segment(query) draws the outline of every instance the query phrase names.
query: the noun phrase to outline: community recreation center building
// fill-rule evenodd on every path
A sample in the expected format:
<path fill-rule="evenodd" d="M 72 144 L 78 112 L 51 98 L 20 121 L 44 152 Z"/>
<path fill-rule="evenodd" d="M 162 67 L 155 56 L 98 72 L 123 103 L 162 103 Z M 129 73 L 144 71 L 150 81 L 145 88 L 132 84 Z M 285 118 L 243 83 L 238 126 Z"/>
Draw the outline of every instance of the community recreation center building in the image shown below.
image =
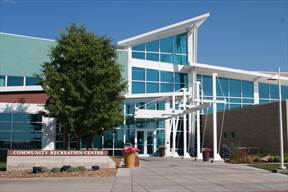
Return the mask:
<path fill-rule="evenodd" d="M 198 30 L 209 16 L 209 13 L 138 35 L 118 42 L 118 63 L 124 67 L 122 73 L 128 84 L 128 88 L 123 105 L 124 124 L 111 131 L 107 131 L 100 135 L 95 135 L 93 139 L 93 148 L 98 149 L 106 149 L 111 154 L 119 155 L 125 143 L 131 143 L 141 149 L 140 154 L 144 156 L 158 156 L 159 146 L 165 146 L 167 156 L 196 156 L 200 158 L 201 147 L 208 146 L 214 149 L 213 158 L 220 159 L 219 154 L 224 144 L 258 149 L 264 152 L 278 153 L 279 146 L 278 81 L 272 80 L 278 77 L 275 72 L 248 71 L 206 64 L 198 63 L 197 58 Z M 49 61 L 48 53 L 50 48 L 56 44 L 55 40 L 4 33 L 0 33 L 0 153 L 4 154 L 7 149 L 38 149 L 51 150 L 63 148 L 63 132 L 55 119 L 44 117 L 39 114 L 48 97 L 32 75 L 41 71 L 41 66 L 45 61 Z M 284 141 L 284 150 L 288 152 L 287 135 L 288 113 L 288 78 L 287 73 L 281 73 L 280 81 L 282 94 Z M 75 148 L 75 139 L 71 135 L 70 144 L 70 149 Z M 80 146 L 85 148 L 86 141 Z"/>

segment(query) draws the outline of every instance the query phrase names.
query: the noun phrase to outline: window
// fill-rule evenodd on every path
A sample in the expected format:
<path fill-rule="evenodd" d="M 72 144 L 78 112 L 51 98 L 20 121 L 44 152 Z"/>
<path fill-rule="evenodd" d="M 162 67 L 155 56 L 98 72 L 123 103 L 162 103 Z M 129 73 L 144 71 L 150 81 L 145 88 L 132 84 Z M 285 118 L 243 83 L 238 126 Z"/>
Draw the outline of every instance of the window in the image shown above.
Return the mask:
<path fill-rule="evenodd" d="M 15 76 L 8 76 L 7 79 L 7 86 L 21 86 L 25 85 L 22 83 L 24 83 L 23 79 L 24 79 L 23 77 Z"/>
<path fill-rule="evenodd" d="M 279 97 L 279 92 L 278 85 L 274 85 L 270 84 L 270 98 L 273 99 L 278 99 Z"/>
<path fill-rule="evenodd" d="M 160 78 L 161 82 L 168 82 L 173 83 L 174 81 L 173 72 L 161 71 L 160 72 Z"/>
<path fill-rule="evenodd" d="M 145 51 L 145 44 L 139 44 L 141 45 L 137 45 L 132 47 L 132 51 Z"/>
<path fill-rule="evenodd" d="M 253 98 L 254 96 L 254 87 L 253 82 L 247 81 L 242 81 L 242 97 L 246 97 Z"/>
<path fill-rule="evenodd" d="M 145 69 L 143 68 L 132 67 L 132 80 L 139 80 L 144 81 L 145 79 Z"/>
<path fill-rule="evenodd" d="M 212 96 L 212 77 L 210 76 L 204 76 L 203 74 L 202 81 L 203 92 L 204 96 Z"/>
<path fill-rule="evenodd" d="M 230 97 L 241 97 L 241 81 L 239 80 L 235 80 L 231 79 L 230 78 L 229 83 Z"/>
<path fill-rule="evenodd" d="M 0 87 L 6 86 L 5 85 L 5 76 L 0 76 Z"/>
<path fill-rule="evenodd" d="M 159 91 L 159 83 L 153 83 L 147 82 L 146 85 L 146 92 L 149 93 L 158 93 Z"/>
<path fill-rule="evenodd" d="M 37 78 L 31 77 L 26 77 L 26 86 L 37 85 L 39 85 Z"/>
<path fill-rule="evenodd" d="M 168 38 L 161 39 L 160 42 L 160 52 L 169 53 L 173 53 L 173 37 L 166 37 Z"/>
<path fill-rule="evenodd" d="M 149 60 L 155 61 L 159 61 L 159 54 L 157 53 L 146 53 L 146 59 Z"/>
<path fill-rule="evenodd" d="M 140 52 L 132 52 L 132 56 L 133 58 L 142 59 L 144 60 L 145 58 L 145 53 L 143 52 L 144 53 Z"/>
<path fill-rule="evenodd" d="M 132 82 L 132 93 L 145 93 L 145 83 L 143 82 Z"/>
<path fill-rule="evenodd" d="M 159 81 L 159 71 L 157 70 L 150 69 L 146 69 L 147 75 L 147 81 Z"/>
<path fill-rule="evenodd" d="M 227 97 L 228 95 L 228 79 L 224 78 L 218 78 L 217 83 L 217 96 L 224 97 L 224 96 Z"/>
<path fill-rule="evenodd" d="M 148 42 L 146 45 L 146 51 L 149 52 L 159 52 L 159 42 L 157 39 L 156 41 Z"/>

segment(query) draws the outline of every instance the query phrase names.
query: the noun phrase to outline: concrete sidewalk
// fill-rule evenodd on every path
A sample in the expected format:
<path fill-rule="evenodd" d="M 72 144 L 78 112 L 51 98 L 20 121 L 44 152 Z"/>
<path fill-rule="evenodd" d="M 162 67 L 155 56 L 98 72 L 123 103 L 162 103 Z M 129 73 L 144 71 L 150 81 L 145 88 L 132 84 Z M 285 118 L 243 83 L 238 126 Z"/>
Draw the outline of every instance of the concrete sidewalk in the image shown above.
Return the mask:
<path fill-rule="evenodd" d="M 153 160 L 141 161 L 141 168 L 133 169 L 119 169 L 117 175 L 115 182 L 112 189 L 113 192 L 133 191 L 134 192 L 168 192 L 205 191 L 209 192 L 214 191 L 239 191 L 243 192 L 250 191 L 288 191 L 288 176 L 272 173 L 243 165 L 235 165 L 222 162 L 211 163 L 202 161 L 198 162 L 184 159 L 184 160 L 179 159 L 175 160 L 172 159 L 168 160 L 158 160 Z"/>
<path fill-rule="evenodd" d="M 158 160 L 157 159 L 140 161 L 141 167 L 133 169 L 119 168 L 116 177 L 93 177 L 71 178 L 42 178 L 20 179 L 4 179 L 0 180 L 0 192 L 89 192 L 160 192 L 191 192 L 206 191 L 208 192 L 219 191 L 223 192 L 228 191 L 239 191 L 243 192 L 252 191 L 262 192 L 267 191 L 288 192 L 288 176 L 272 173 L 243 165 L 238 165 L 228 164 L 221 162 L 214 163 L 204 162 L 197 162 L 190 160 L 174 159 Z"/>

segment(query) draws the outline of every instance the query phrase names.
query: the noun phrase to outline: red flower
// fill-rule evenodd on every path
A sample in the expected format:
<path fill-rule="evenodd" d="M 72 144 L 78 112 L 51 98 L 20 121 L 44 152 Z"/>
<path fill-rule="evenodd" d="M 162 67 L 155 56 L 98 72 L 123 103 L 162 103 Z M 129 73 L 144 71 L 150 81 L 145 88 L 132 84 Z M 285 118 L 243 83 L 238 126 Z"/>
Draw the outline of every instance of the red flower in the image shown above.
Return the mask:
<path fill-rule="evenodd" d="M 204 148 L 202 148 L 202 153 L 205 152 L 211 152 L 212 150 L 210 148 L 206 147 Z"/>
<path fill-rule="evenodd" d="M 133 147 L 129 147 L 129 148 L 123 150 L 124 154 L 128 154 L 137 153 L 141 151 L 137 148 Z"/>

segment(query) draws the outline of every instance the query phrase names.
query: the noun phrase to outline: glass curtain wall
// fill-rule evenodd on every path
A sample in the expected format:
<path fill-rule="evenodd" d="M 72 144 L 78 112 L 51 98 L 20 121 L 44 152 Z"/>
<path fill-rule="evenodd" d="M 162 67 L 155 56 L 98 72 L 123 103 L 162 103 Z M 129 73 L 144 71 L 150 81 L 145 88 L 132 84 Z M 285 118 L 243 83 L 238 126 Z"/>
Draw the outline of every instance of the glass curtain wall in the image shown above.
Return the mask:
<path fill-rule="evenodd" d="M 188 87 L 188 75 L 185 73 L 180 73 L 150 69 L 141 68 L 137 67 L 132 67 L 132 92 L 133 94 L 144 93 L 151 93 L 168 92 L 172 92 L 177 91 L 184 87 Z"/>
<path fill-rule="evenodd" d="M 42 123 L 42 116 L 38 114 L 16 113 L 0 113 L 0 153 L 8 149 L 41 149 L 41 145 Z"/>
<path fill-rule="evenodd" d="M 177 64 L 182 65 L 186 65 L 187 63 L 187 35 L 185 34 L 179 34 L 181 35 L 177 35 L 164 38 L 148 42 L 138 45 L 132 47 L 132 58 L 134 58 L 153 61 L 159 61 L 167 63 Z"/>
<path fill-rule="evenodd" d="M 259 83 L 259 102 L 261 103 L 265 103 L 269 102 L 276 101 L 279 99 L 279 94 L 278 85 L 276 84 Z M 284 86 L 281 86 L 282 99 L 288 99 L 288 86 L 282 85 Z"/>

